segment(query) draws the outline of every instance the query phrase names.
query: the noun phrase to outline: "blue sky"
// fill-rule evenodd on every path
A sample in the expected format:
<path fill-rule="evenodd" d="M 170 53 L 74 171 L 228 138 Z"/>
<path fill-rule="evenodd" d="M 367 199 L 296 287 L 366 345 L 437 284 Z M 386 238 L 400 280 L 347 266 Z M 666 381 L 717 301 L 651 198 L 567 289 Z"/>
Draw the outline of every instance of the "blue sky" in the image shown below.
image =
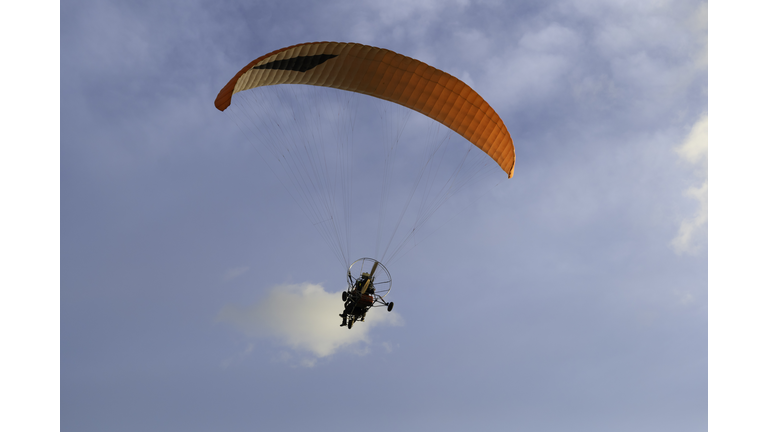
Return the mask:
<path fill-rule="evenodd" d="M 460 1 L 152 2 L 67 1 L 61 3 L 60 116 L 60 414 L 62 430 L 330 430 L 352 424 L 371 430 L 482 430 L 698 431 L 708 427 L 708 22 L 706 2 L 516 1 Z M 514 179 L 492 180 L 466 192 L 444 207 L 448 222 L 392 265 L 394 312 L 376 314 L 351 330 L 338 328 L 344 269 L 230 118 L 213 107 L 214 96 L 233 74 L 253 59 L 283 46 L 318 40 L 358 42 L 387 48 L 426 62 L 466 81 L 498 111 L 516 144 L 517 162 Z"/>
<path fill-rule="evenodd" d="M 556 430 L 572 425 L 591 430 L 698 430 L 706 425 L 707 225 L 697 227 L 683 244 L 675 241 L 686 221 L 695 220 L 703 203 L 688 191 L 706 184 L 706 161 L 680 155 L 693 128 L 707 116 L 706 27 L 701 3 L 616 6 L 608 2 L 531 4 L 449 2 L 357 3 L 82 3 L 62 6 L 61 298 L 61 425 L 64 430 L 328 429 L 372 421 L 366 407 L 377 407 L 389 420 L 369 424 L 368 429 L 415 428 L 465 429 L 470 426 Z M 348 331 L 337 326 L 344 270 L 229 119 L 211 107 L 217 90 L 248 61 L 282 46 L 313 40 L 355 41 L 385 47 L 428 62 L 468 82 L 500 113 L 515 140 L 519 163 L 514 179 L 504 182 L 393 266 L 395 311 Z"/>

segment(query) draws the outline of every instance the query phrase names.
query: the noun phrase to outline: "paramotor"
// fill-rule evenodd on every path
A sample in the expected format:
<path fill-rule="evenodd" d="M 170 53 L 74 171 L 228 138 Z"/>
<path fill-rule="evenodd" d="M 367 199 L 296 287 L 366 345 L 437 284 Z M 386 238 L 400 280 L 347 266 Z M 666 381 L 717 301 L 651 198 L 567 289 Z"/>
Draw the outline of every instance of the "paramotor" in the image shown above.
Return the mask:
<path fill-rule="evenodd" d="M 297 202 L 347 271 L 348 288 L 344 293 L 345 311 L 342 315 L 349 328 L 373 306 L 393 306 L 383 300 L 391 285 L 389 273 L 381 262 L 391 263 L 416 244 L 415 235 L 447 200 L 483 172 L 501 168 L 510 179 L 514 173 L 516 156 L 513 142 L 501 118 L 481 96 L 458 78 L 420 61 L 389 50 L 355 43 L 312 42 L 285 47 L 255 59 L 240 70 L 220 91 L 215 101 L 216 109 L 230 113 L 246 135 L 253 138 L 255 148 Z M 349 266 L 351 237 L 364 232 L 367 245 L 373 232 L 377 232 L 375 258 L 362 258 Z M 406 137 L 403 126 L 414 112 L 426 117 L 414 120 L 424 130 L 434 125 L 447 131 L 445 135 L 429 131 L 430 140 Z M 353 134 L 378 119 L 388 128 L 381 134 L 367 133 L 363 139 L 356 139 Z M 343 94 L 382 101 L 381 113 L 365 119 L 369 100 L 345 99 Z M 378 218 L 378 229 L 351 226 Z M 462 137 L 457 144 L 446 144 L 453 133 Z M 381 178 L 381 186 L 370 183 L 372 178 Z M 355 141 L 365 144 L 353 151 Z M 403 110 L 393 116 L 393 107 Z"/>

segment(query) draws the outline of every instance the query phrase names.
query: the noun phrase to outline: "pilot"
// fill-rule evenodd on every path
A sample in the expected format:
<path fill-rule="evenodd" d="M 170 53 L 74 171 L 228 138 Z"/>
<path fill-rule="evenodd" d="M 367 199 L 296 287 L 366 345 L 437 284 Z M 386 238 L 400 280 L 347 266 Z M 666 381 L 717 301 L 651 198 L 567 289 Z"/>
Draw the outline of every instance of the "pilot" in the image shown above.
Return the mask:
<path fill-rule="evenodd" d="M 356 291 L 362 292 L 363 287 L 364 287 L 366 282 L 370 277 L 371 276 L 367 273 L 362 273 L 361 277 L 356 281 L 355 288 Z"/>
<path fill-rule="evenodd" d="M 361 277 L 355 282 L 354 289 L 350 294 L 345 303 L 345 310 L 338 316 L 342 317 L 342 323 L 339 325 L 343 327 L 347 325 L 347 316 L 353 314 L 360 315 L 360 321 L 363 322 L 367 311 L 367 308 L 363 306 L 356 307 L 360 296 L 362 293 L 363 288 L 370 277 L 369 273 L 362 273 Z M 372 294 L 376 291 L 371 283 L 369 283 L 366 292 Z"/>

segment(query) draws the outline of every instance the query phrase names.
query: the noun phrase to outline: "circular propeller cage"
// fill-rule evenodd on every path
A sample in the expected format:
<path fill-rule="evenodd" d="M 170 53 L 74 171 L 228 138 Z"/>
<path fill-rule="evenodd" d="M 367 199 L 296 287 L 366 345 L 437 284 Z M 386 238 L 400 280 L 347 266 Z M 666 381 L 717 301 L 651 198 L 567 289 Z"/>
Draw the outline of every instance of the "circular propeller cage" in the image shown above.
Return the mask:
<path fill-rule="evenodd" d="M 392 282 L 390 274 L 384 265 L 378 261 L 372 258 L 362 258 L 353 262 L 349 267 L 347 276 L 348 290 L 352 290 L 356 281 L 363 276 L 363 273 L 370 275 L 375 266 L 375 272 L 373 275 L 373 285 L 375 289 L 375 294 L 383 298 L 388 294 L 391 289 Z"/>

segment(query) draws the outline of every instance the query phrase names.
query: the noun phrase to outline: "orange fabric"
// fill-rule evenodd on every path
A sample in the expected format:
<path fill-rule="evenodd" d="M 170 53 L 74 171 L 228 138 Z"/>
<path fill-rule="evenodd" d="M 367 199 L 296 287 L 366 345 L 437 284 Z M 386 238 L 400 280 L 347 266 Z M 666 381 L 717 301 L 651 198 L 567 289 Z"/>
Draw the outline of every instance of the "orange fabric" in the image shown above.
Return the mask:
<path fill-rule="evenodd" d="M 374 299 L 371 295 L 365 294 L 359 299 L 359 304 L 363 306 L 372 306 L 374 303 Z"/>
<path fill-rule="evenodd" d="M 354 43 L 316 42 L 296 45 L 280 49 L 254 60 L 234 76 L 220 92 L 214 104 L 222 112 L 229 106 L 234 93 L 262 86 L 282 84 L 303 84 L 329 87 L 366 94 L 402 105 L 419 112 L 447 126 L 481 149 L 497 162 L 510 178 L 514 175 L 515 155 L 513 142 L 502 120 L 486 101 L 462 81 L 442 71 L 419 61 L 388 50 Z M 307 69 L 302 71 L 299 64 L 303 64 Z"/>

